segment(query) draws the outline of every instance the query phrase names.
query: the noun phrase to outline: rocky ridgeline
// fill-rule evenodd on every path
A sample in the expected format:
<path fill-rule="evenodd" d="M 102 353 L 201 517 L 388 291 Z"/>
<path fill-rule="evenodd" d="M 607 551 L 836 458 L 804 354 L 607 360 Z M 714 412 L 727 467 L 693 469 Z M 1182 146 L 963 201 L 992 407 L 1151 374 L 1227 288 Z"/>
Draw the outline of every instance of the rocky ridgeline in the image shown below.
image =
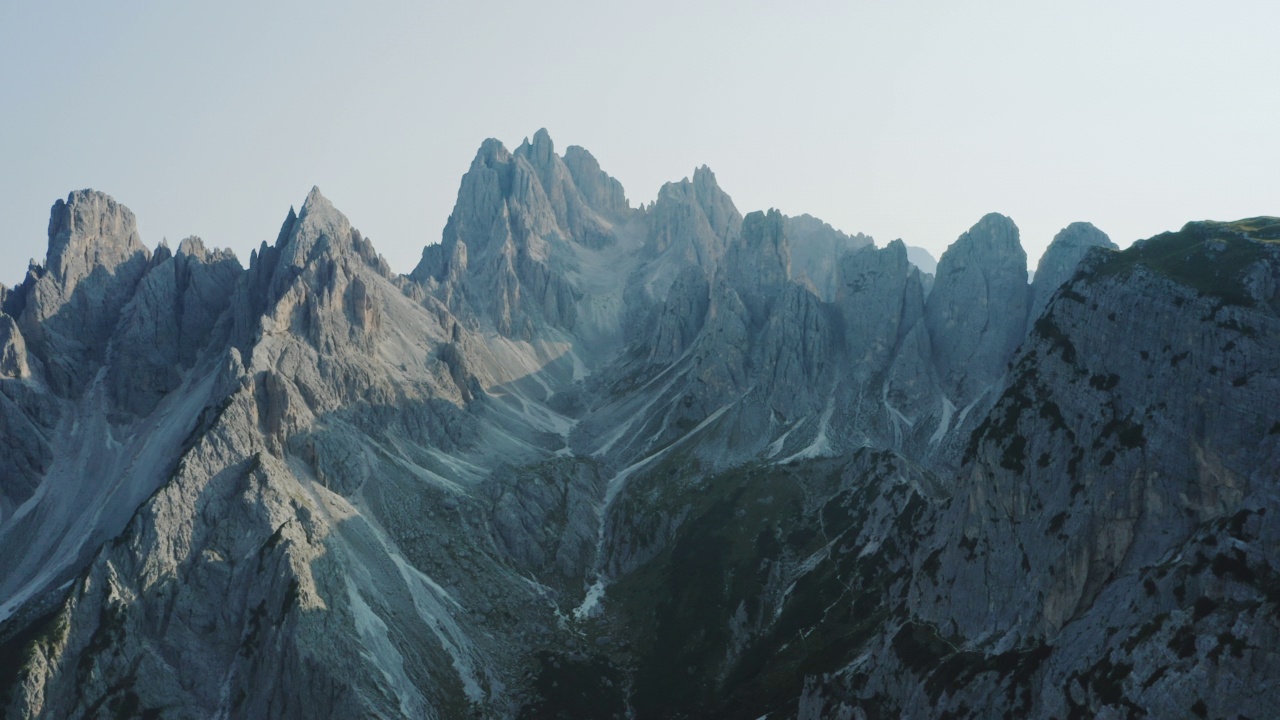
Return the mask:
<path fill-rule="evenodd" d="M 442 238 L 408 276 L 393 274 L 368 240 L 315 189 L 244 265 L 195 238 L 148 252 L 127 209 L 97 191 L 76 192 L 52 208 L 47 258 L 0 300 L 0 699 L 10 717 L 924 717 L 1267 716 L 1278 704 L 1276 495 L 1280 485 L 1280 220 L 1198 223 L 1120 251 L 1093 225 L 1074 223 L 1056 236 L 1030 283 L 1016 225 L 992 213 L 959 237 L 933 269 L 899 240 L 880 247 L 807 216 L 739 212 L 705 166 L 639 208 L 581 147 L 559 154 L 542 130 L 512 152 L 489 139 L 470 166 Z"/>

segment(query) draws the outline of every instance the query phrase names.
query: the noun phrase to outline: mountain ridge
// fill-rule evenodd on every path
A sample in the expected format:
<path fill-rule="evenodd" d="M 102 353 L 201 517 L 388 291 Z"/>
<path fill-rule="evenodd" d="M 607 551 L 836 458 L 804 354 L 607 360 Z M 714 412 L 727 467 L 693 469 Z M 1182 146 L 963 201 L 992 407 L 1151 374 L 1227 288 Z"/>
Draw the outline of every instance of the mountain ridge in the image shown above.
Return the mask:
<path fill-rule="evenodd" d="M 1241 706 L 1237 692 L 1280 673 L 1261 650 L 1275 633 L 1276 539 L 1263 518 L 1278 489 L 1280 419 L 1266 399 L 1280 390 L 1280 255 L 1270 219 L 1195 224 L 1120 252 L 1093 226 L 1071 225 L 1030 284 L 1016 224 L 999 214 L 984 216 L 944 254 L 931 281 L 899 240 L 885 246 L 774 210 L 741 215 L 705 166 L 638 209 L 586 151 L 570 146 L 562 158 L 543 129 L 512 152 L 491 139 L 475 155 L 442 238 L 409 275 L 397 275 L 316 187 L 243 268 L 231 254 L 185 239 L 176 253 L 142 247 L 129 211 L 100 193 L 74 193 L 51 212 L 49 261 L 4 295 L 0 331 L 0 423 L 6 438 L 0 520 L 5 657 L 0 700 L 13 717 L 106 716 L 418 717 L 485 716 L 853 716 L 857 713 L 1068 716 L 1145 708 L 1154 713 L 1257 711 L 1279 700 L 1265 690 Z"/>

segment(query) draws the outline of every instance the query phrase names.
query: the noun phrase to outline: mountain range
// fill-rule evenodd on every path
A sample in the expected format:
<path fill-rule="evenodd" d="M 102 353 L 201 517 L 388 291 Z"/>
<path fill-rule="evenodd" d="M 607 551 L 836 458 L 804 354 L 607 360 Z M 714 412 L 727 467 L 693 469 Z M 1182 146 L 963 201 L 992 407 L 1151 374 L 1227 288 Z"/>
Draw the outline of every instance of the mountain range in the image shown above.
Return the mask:
<path fill-rule="evenodd" d="M 559 155 L 545 129 L 513 150 L 487 139 L 465 175 L 443 235 L 404 276 L 315 188 L 245 264 L 196 238 L 148 249 L 128 208 L 96 190 L 75 191 L 52 207 L 46 258 L 0 296 L 0 698 L 6 717 L 167 718 L 499 718 L 1272 717 L 1280 706 L 1280 524 L 1274 522 L 1280 467 L 1280 218 L 1196 222 L 1121 250 L 1088 222 L 1061 230 L 1030 277 L 1016 224 L 995 212 L 979 219 L 936 262 L 901 243 L 845 234 L 810 216 L 739 211 L 705 166 L 637 208 L 588 151 L 572 145 Z"/>

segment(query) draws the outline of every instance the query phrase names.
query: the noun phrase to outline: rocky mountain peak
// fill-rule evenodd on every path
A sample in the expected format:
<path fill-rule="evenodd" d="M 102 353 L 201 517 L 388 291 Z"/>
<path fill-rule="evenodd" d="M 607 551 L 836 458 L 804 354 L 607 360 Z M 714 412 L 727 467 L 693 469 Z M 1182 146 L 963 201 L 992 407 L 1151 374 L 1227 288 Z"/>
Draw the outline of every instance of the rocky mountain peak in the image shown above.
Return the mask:
<path fill-rule="evenodd" d="M 202 240 L 197 236 L 189 236 L 181 241 L 176 254 L 190 256 L 202 260 L 206 258 L 209 252 Z"/>
<path fill-rule="evenodd" d="M 944 252 L 944 259 L 949 253 L 953 258 L 953 264 L 958 253 L 969 253 L 980 259 L 1000 259 L 1021 255 L 1025 265 L 1025 253 L 1020 242 L 1019 230 L 1013 220 L 1002 214 L 993 212 L 985 215 Z"/>
<path fill-rule="evenodd" d="M 870 246 L 847 252 L 840 257 L 836 277 L 835 303 L 844 319 L 846 347 L 852 361 L 850 369 L 855 377 L 864 378 L 884 369 L 891 360 L 905 334 L 917 323 L 923 313 L 923 294 L 919 271 L 909 261 L 907 248 L 901 240 L 894 240 L 881 249 Z"/>
<path fill-rule="evenodd" d="M 933 257 L 929 251 L 923 248 L 914 246 L 906 246 L 907 256 L 911 263 L 921 270 L 921 272 L 930 275 L 935 275 L 937 268 L 937 259 Z"/>
<path fill-rule="evenodd" d="M 741 226 L 742 219 L 731 199 L 719 185 L 715 175 L 708 166 L 704 165 L 695 169 L 692 184 L 695 196 L 713 231 L 721 237 L 732 237 Z"/>
<path fill-rule="evenodd" d="M 150 254 L 139 238 L 134 213 L 105 194 L 91 189 L 70 192 L 66 200 L 59 200 L 52 206 L 48 230 L 48 248 L 46 267 L 50 274 L 67 289 L 99 267 L 110 273 L 117 266 L 141 254 L 145 259 Z"/>
<path fill-rule="evenodd" d="M 495 138 L 487 138 L 481 144 L 472 162 L 469 172 L 484 167 L 493 168 L 510 162 L 511 153 L 501 141 Z"/>
<path fill-rule="evenodd" d="M 735 288 L 750 311 L 753 323 L 762 322 L 767 307 L 791 278 L 790 250 L 786 232 L 786 219 L 777 209 L 770 209 L 767 213 L 759 211 L 751 212 L 743 219 L 740 239 L 729 247 L 722 269 L 723 279 Z"/>
<path fill-rule="evenodd" d="M 1033 301 L 1030 316 L 1032 321 L 1041 314 L 1056 290 L 1074 274 L 1079 263 L 1092 248 L 1097 247 L 1117 250 L 1118 246 L 1103 232 L 1088 222 L 1076 222 L 1069 225 L 1057 234 L 1038 263 L 1032 286 Z"/>
<path fill-rule="evenodd" d="M 370 266 L 386 277 L 390 272 L 369 241 L 364 238 L 321 192 L 318 187 L 313 187 L 303 204 L 301 211 L 295 216 L 292 209 L 283 226 L 277 245 L 284 267 L 301 269 L 324 258 L 331 261 L 337 258 L 348 258 Z"/>
<path fill-rule="evenodd" d="M 1041 264 L 1040 283 L 1082 251 L 1088 255 L 1031 328 L 1026 260 L 1015 224 L 997 213 L 979 219 L 942 257 L 931 294 L 902 240 L 879 247 L 807 216 L 737 212 L 707 167 L 665 187 L 649 211 L 629 211 L 621 188 L 584 149 L 570 147 L 561 158 L 542 130 L 513 152 L 486 140 L 465 176 L 449 223 L 411 278 L 388 276 L 366 238 L 315 188 L 243 269 L 230 254 L 188 237 L 171 250 L 133 252 L 125 212 L 93 197 L 55 205 L 49 263 L 0 300 L 0 715 L 7 717 L 638 717 L 1098 717 L 1269 716 L 1280 706 L 1275 518 L 1280 447 L 1280 219 L 1192 224 L 1115 254 L 1087 223 L 1064 229 Z"/>
<path fill-rule="evenodd" d="M 836 294 L 838 260 L 847 252 L 872 245 L 872 239 L 861 233 L 850 235 L 836 229 L 829 224 L 807 214 L 786 218 L 786 230 L 789 242 L 791 267 L 795 276 L 806 280 L 814 287 L 821 299 L 830 301 Z"/>
<path fill-rule="evenodd" d="M 531 142 L 527 138 L 517 150 L 516 155 L 525 157 L 535 168 L 548 168 L 552 166 L 555 159 L 554 144 L 546 128 L 541 128 L 534 135 Z"/>
<path fill-rule="evenodd" d="M 442 300 L 455 314 L 487 317 L 502 334 L 530 338 L 543 319 L 554 327 L 568 328 L 574 324 L 581 292 L 565 274 L 578 265 L 578 252 L 604 249 L 618 243 L 615 223 L 626 220 L 626 204 L 620 184 L 603 173 L 590 155 L 575 151 L 573 169 L 556 154 L 550 137 L 544 128 L 509 154 L 497 140 L 486 140 L 463 180 L 440 246 L 428 246 L 410 278 L 428 288 L 438 288 Z"/>
<path fill-rule="evenodd" d="M 1029 298 L 1025 252 L 1021 246 L 1018 229 L 1011 219 L 998 213 L 990 213 L 957 239 L 939 259 L 936 279 L 926 303 L 926 321 L 933 347 L 935 365 L 948 393 L 967 401 L 991 386 L 1004 370 L 1004 366 L 1025 335 Z"/>
<path fill-rule="evenodd" d="M 47 357 L 48 382 L 60 393 L 77 394 L 94 372 L 96 363 L 101 360 L 109 337 L 136 284 L 149 267 L 151 255 L 139 238 L 133 213 L 106 194 L 91 190 L 80 190 L 53 204 L 48 229 L 48 251 L 44 267 L 33 266 L 22 284 L 6 302 L 7 308 L 19 313 L 18 324 L 30 347 L 38 355 Z"/>
<path fill-rule="evenodd" d="M 603 171 L 595 157 L 581 146 L 571 145 L 566 150 L 563 159 L 566 166 L 586 203 L 594 210 L 611 219 L 618 219 L 631 210 L 621 183 Z"/>

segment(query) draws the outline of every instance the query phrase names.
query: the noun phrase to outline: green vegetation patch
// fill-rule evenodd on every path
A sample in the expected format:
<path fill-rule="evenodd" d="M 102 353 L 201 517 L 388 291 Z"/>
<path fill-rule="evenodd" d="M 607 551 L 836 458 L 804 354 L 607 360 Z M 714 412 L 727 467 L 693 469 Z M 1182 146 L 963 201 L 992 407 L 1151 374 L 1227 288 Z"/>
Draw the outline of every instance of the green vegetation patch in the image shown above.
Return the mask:
<path fill-rule="evenodd" d="M 1096 270 L 1096 277 L 1127 275 L 1140 265 L 1194 289 L 1202 295 L 1216 297 L 1228 304 L 1250 306 L 1255 303 L 1242 286 L 1241 280 L 1246 270 L 1267 254 L 1267 247 L 1280 245 L 1280 218 L 1259 217 L 1233 222 L 1204 221 L 1188 223 L 1180 231 L 1164 233 L 1139 243 L 1111 257 Z"/>

